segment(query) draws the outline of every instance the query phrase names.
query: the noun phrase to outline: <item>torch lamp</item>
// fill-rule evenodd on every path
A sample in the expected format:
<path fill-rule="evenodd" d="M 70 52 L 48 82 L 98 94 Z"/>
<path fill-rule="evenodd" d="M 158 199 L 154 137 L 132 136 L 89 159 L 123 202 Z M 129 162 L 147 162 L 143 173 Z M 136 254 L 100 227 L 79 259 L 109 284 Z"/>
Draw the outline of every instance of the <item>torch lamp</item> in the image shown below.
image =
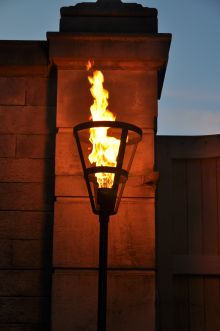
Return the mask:
<path fill-rule="evenodd" d="M 97 331 L 106 331 L 106 309 L 107 287 L 107 263 L 108 241 L 108 228 L 109 216 L 116 214 L 119 206 L 122 195 L 128 176 L 138 143 L 142 138 L 142 130 L 134 125 L 117 121 L 90 121 L 75 126 L 73 130 L 81 162 L 92 209 L 95 214 L 99 215 L 100 230 L 99 249 L 99 269 L 98 292 L 98 316 Z M 109 136 L 118 141 L 118 145 L 116 161 L 114 166 L 104 165 L 94 165 L 89 162 L 89 155 L 92 149 L 90 139 L 91 130 L 96 129 L 100 130 L 104 128 L 107 130 Z"/>

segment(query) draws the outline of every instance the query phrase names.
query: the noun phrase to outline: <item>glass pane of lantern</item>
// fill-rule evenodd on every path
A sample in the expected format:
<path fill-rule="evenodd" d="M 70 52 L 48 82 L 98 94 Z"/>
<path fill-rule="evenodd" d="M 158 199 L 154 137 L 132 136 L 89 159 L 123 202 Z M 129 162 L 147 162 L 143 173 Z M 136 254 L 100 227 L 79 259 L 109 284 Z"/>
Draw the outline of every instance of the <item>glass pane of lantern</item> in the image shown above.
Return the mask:
<path fill-rule="evenodd" d="M 83 158 L 87 169 L 90 165 L 91 167 L 91 163 L 89 161 L 89 157 L 88 159 L 90 152 L 91 154 L 92 146 L 89 140 L 89 129 L 85 128 L 87 129 L 83 129 L 79 131 L 78 132 L 79 138 L 81 146 L 82 154 L 83 152 Z"/>
<path fill-rule="evenodd" d="M 93 201 L 92 200 L 92 205 L 94 208 L 97 214 L 99 213 L 100 209 L 100 192 L 105 195 L 104 196 L 104 200 L 106 198 L 108 202 L 108 204 L 105 201 L 105 208 L 107 208 L 107 204 L 109 209 L 109 211 L 108 209 L 109 214 L 115 214 L 117 211 L 122 195 L 127 179 L 126 175 L 122 173 L 117 181 L 117 185 L 116 185 L 111 188 L 99 188 L 95 178 L 94 180 L 94 174 L 89 175 L 89 180 L 91 188 Z"/>
<path fill-rule="evenodd" d="M 126 178 L 122 176 L 120 180 L 117 192 L 116 200 L 115 205 L 115 207 L 114 210 L 116 214 L 121 200 L 125 185 L 127 180 Z"/>
<path fill-rule="evenodd" d="M 87 129 L 82 129 L 78 132 L 82 150 L 83 154 L 84 161 L 86 165 L 86 169 L 92 166 L 111 166 L 115 167 L 119 148 L 122 129 L 120 128 L 109 128 L 107 131 L 107 137 L 99 140 L 94 147 L 90 141 L 90 129 L 86 128 Z M 93 151 L 93 155 L 100 154 L 97 156 L 98 162 L 90 162 L 91 156 L 89 161 L 89 156 Z M 99 130 L 98 135 L 102 127 L 97 127 L 95 129 Z M 90 128 L 93 130 L 94 128 Z"/>
<path fill-rule="evenodd" d="M 123 164 L 122 168 L 128 172 L 129 172 L 131 167 L 132 163 L 135 153 L 138 143 L 141 139 L 141 137 L 138 133 L 134 131 L 128 130 L 128 134 L 126 144 L 125 154 L 124 157 Z"/>

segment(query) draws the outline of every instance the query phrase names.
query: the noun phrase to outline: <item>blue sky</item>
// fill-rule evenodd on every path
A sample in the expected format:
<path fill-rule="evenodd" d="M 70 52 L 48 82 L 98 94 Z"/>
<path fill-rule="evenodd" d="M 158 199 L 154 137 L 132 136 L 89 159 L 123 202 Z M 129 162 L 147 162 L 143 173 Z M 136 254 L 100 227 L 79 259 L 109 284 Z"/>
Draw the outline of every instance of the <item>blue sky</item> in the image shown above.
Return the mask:
<path fill-rule="evenodd" d="M 199 135 L 220 133 L 220 0 L 147 0 L 138 2 L 145 6 L 158 8 L 159 32 L 172 33 L 173 37 L 169 61 L 162 96 L 159 102 L 158 133 L 168 135 Z M 46 39 L 46 31 L 58 31 L 60 7 L 73 5 L 77 2 L 70 0 L 0 0 L 0 39 L 41 40 Z"/>

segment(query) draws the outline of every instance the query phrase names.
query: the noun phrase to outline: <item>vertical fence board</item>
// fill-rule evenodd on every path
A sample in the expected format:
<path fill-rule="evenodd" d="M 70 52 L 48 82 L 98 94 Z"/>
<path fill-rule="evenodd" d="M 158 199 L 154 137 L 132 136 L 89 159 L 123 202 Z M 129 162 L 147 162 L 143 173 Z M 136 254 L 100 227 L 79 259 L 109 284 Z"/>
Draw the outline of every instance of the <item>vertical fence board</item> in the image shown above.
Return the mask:
<path fill-rule="evenodd" d="M 159 331 L 174 331 L 173 324 L 173 290 L 172 267 L 172 262 L 170 258 L 172 250 L 172 210 L 168 208 L 172 195 L 172 190 L 171 186 L 172 180 L 172 164 L 169 155 L 169 149 L 166 144 L 158 144 L 158 164 L 160 164 L 159 168 L 161 169 L 160 174 L 160 184 L 157 197 L 159 208 L 157 208 L 157 266 L 158 270 L 157 279 L 157 285 L 160 295 L 157 302 L 157 322 Z M 166 183 L 170 183 L 169 187 Z"/>
<path fill-rule="evenodd" d="M 217 213 L 218 229 L 218 256 L 220 253 L 220 158 L 218 158 L 217 161 L 216 169 L 217 185 L 217 189 L 216 187 L 217 191 L 216 193 L 217 195 Z"/>
<path fill-rule="evenodd" d="M 201 277 L 191 277 L 189 281 L 190 310 L 190 330 L 193 331 L 206 331 L 205 326 L 205 320 L 204 295 L 203 278 Z"/>
<path fill-rule="evenodd" d="M 187 212 L 188 220 L 188 236 L 189 250 L 189 254 L 202 254 L 202 217 L 201 213 L 202 209 L 201 198 L 201 162 L 197 160 L 187 160 L 187 196 L 188 214 Z"/>
<path fill-rule="evenodd" d="M 187 217 L 186 193 L 186 165 L 184 160 L 175 160 L 173 163 L 173 206 L 172 210 L 173 214 L 173 250 L 175 254 L 187 254 L 188 250 L 188 245 L 187 234 L 188 230 Z"/>
<path fill-rule="evenodd" d="M 203 197 L 203 246 L 204 254 L 218 254 L 218 234 L 217 211 L 217 199 L 216 194 L 217 190 L 216 185 L 216 159 L 208 159 L 202 161 L 202 179 L 203 187 L 202 191 Z"/>
<path fill-rule="evenodd" d="M 182 331 L 186 331 L 190 330 L 189 307 L 189 285 L 187 277 L 179 276 L 174 278 L 174 296 L 175 300 L 174 315 L 174 330 Z"/>
<path fill-rule="evenodd" d="M 205 306 L 206 326 L 206 330 L 209 331 L 219 331 L 220 329 L 220 308 L 219 287 L 219 279 L 215 277 L 206 277 L 204 282 L 205 292 Z"/>

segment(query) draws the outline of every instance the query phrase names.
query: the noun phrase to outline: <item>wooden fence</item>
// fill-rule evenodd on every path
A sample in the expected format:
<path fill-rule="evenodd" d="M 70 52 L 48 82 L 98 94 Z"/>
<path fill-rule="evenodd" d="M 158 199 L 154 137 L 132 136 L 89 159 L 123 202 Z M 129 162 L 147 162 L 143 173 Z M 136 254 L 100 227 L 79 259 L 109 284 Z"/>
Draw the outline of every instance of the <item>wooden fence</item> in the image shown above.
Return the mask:
<path fill-rule="evenodd" d="M 190 137 L 157 137 L 157 165 L 160 175 L 158 190 L 157 209 L 157 255 L 158 277 L 157 281 L 158 289 L 158 331 L 220 331 L 220 325 L 220 191 L 220 136 Z"/>

